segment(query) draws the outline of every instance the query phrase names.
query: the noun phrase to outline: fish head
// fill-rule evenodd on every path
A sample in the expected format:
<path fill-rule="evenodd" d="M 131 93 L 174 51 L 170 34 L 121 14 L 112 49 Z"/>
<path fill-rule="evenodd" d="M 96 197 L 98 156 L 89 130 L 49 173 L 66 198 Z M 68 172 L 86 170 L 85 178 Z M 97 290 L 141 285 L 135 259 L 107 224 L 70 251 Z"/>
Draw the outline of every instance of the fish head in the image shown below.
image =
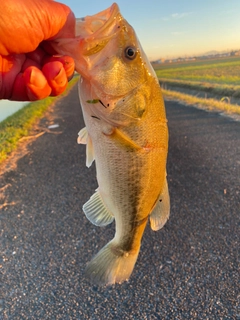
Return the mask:
<path fill-rule="evenodd" d="M 150 79 L 158 83 L 156 75 L 144 52 L 133 28 L 123 17 L 120 12 L 118 5 L 115 2 L 111 7 L 92 16 L 87 16 L 76 20 L 75 39 L 55 39 L 55 50 L 60 54 L 73 56 L 76 70 L 81 75 L 80 86 L 80 99 L 82 107 L 87 106 L 85 110 L 90 109 L 91 113 L 101 118 L 103 117 L 108 121 L 111 114 L 111 119 L 116 118 L 119 123 L 128 123 L 132 121 L 138 121 L 142 116 L 146 110 L 145 101 L 147 100 L 146 96 L 151 94 L 148 84 Z M 145 91 L 144 95 L 140 92 L 145 85 Z M 105 110 L 98 102 L 105 106 Z M 126 116 L 127 120 L 121 120 Z"/>
<path fill-rule="evenodd" d="M 101 101 L 116 101 L 127 95 L 147 81 L 149 77 L 156 77 L 154 72 L 142 48 L 133 28 L 123 17 L 120 12 L 118 5 L 114 3 L 111 7 L 95 15 L 86 17 L 77 21 L 76 28 L 76 36 L 79 36 L 81 40 L 79 43 L 79 57 L 75 59 L 77 71 L 81 74 L 82 78 L 91 83 L 91 92 L 95 92 L 93 98 L 101 99 Z"/>

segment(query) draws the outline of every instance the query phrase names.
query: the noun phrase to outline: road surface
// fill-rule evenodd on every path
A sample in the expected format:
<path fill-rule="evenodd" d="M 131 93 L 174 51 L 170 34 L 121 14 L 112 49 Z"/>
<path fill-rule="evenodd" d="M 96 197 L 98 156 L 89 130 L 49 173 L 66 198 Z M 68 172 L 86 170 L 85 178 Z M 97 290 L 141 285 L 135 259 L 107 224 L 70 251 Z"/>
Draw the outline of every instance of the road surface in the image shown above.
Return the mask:
<path fill-rule="evenodd" d="M 43 119 L 41 126 L 47 126 L 53 122 L 59 124 L 59 128 L 52 129 L 28 145 L 29 153 L 18 161 L 17 168 L 3 174 L 0 176 L 1 204 L 8 203 L 0 211 L 0 319 L 45 319 L 197 319 L 240 319 L 239 305 L 239 262 L 238 257 L 239 239 L 240 187 L 240 123 L 214 113 L 210 113 L 173 102 L 166 103 L 170 134 L 168 165 L 168 176 L 171 199 L 171 217 L 163 230 L 154 233 L 148 225 L 145 232 L 139 257 L 130 281 L 122 284 L 103 288 L 93 285 L 85 278 L 84 271 L 86 264 L 97 251 L 114 236 L 114 225 L 103 228 L 98 228 L 90 224 L 81 210 L 82 205 L 92 194 L 97 186 L 94 165 L 89 170 L 85 166 L 85 147 L 76 143 L 77 133 L 84 126 L 75 86 L 67 97 L 62 98 L 48 118 Z"/>

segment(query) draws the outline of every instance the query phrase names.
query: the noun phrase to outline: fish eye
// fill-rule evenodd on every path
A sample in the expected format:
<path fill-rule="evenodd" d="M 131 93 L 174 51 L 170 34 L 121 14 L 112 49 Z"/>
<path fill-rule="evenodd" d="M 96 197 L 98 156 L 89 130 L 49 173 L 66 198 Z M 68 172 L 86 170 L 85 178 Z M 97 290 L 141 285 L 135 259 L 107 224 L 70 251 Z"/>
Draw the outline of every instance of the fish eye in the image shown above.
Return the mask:
<path fill-rule="evenodd" d="M 125 57 L 129 59 L 130 60 L 132 60 L 136 57 L 137 51 L 135 47 L 133 47 L 130 46 L 126 48 L 125 51 Z"/>

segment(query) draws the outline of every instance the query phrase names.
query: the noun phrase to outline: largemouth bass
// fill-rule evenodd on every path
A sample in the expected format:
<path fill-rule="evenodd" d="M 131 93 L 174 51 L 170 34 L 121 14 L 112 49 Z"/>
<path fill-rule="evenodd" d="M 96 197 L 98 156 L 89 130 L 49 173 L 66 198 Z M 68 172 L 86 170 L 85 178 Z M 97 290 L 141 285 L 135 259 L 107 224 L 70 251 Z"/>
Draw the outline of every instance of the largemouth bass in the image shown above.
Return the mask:
<path fill-rule="evenodd" d="M 114 238 L 93 258 L 87 266 L 86 272 L 95 283 L 102 284 L 108 284 L 121 283 L 129 278 L 133 270 L 140 248 L 143 233 L 149 217 L 152 230 L 161 229 L 169 217 L 170 207 L 168 188 L 166 177 L 166 166 L 168 146 L 168 131 L 164 103 L 157 78 L 138 40 L 134 30 L 122 16 L 117 5 L 113 4 L 110 8 L 97 14 L 78 21 L 77 26 L 77 36 L 75 40 L 71 42 L 59 43 L 58 48 L 62 45 L 64 54 L 69 54 L 75 59 L 77 71 L 81 74 L 79 86 L 79 95 L 86 127 L 79 132 L 78 142 L 86 144 L 86 163 L 88 168 L 95 159 L 97 178 L 99 187 L 87 203 L 82 206 L 87 218 L 95 225 L 104 226 L 115 220 L 116 230 Z"/>

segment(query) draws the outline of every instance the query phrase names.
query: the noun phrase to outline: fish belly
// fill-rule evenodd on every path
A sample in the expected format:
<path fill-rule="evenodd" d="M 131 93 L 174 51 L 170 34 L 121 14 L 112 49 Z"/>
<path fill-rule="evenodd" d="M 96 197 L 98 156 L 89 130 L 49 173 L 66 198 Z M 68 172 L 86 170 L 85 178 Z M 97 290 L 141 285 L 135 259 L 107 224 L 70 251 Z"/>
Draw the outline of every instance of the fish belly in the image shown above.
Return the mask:
<path fill-rule="evenodd" d="M 133 234 L 135 226 L 148 217 L 152 210 L 161 192 L 165 178 L 166 156 L 166 144 L 164 141 L 167 137 L 166 123 L 158 123 L 153 126 L 154 132 L 143 132 L 140 126 L 136 128 L 131 128 L 124 133 L 139 144 L 140 148 L 138 149 L 120 144 L 109 136 L 104 134 L 101 126 L 90 132 L 92 139 L 95 157 L 97 174 L 97 178 L 99 186 L 99 191 L 105 204 L 110 212 L 114 215 L 116 223 L 116 229 L 115 240 L 121 245 L 123 249 L 130 250 L 131 246 L 138 245 L 140 241 L 136 239 Z M 160 130 L 164 131 L 165 139 L 157 139 L 157 134 Z M 145 128 L 146 124 L 141 124 Z"/>
<path fill-rule="evenodd" d="M 99 186 L 98 190 L 104 203 L 108 210 L 115 217 L 116 230 L 114 238 L 91 260 L 87 267 L 86 271 L 88 275 L 95 283 L 104 284 L 111 284 L 117 282 L 121 282 L 129 278 L 131 274 L 139 252 L 142 236 L 147 223 L 148 217 L 153 210 L 162 191 L 166 177 L 166 165 L 168 138 L 168 133 L 165 114 L 158 111 L 156 106 L 157 111 L 152 118 L 151 113 L 142 120 L 139 125 L 120 128 L 122 127 L 117 128 L 118 138 L 114 133 L 116 129 L 113 126 L 107 135 L 106 132 L 110 125 L 102 120 L 95 119 L 85 112 L 84 117 L 86 126 L 92 141 L 96 165 L 97 179 Z M 124 137 L 129 137 L 125 145 L 124 143 Z"/>

